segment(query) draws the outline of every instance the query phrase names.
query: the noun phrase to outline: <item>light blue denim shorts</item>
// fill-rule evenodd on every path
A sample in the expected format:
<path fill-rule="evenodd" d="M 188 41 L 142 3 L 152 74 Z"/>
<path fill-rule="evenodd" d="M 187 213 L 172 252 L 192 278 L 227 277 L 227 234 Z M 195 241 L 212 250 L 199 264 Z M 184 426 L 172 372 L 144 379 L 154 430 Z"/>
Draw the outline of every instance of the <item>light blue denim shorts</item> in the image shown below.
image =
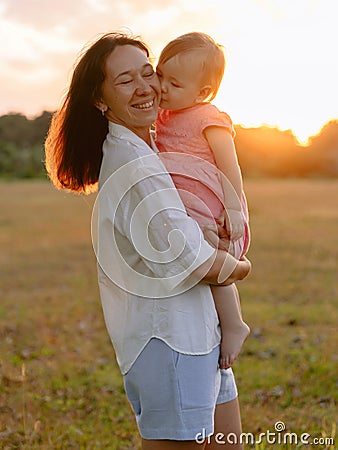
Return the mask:
<path fill-rule="evenodd" d="M 124 384 L 126 393 L 135 414 L 138 427 L 142 438 L 153 440 L 195 440 L 197 434 L 204 430 L 206 436 L 213 433 L 215 405 L 231 401 L 237 397 L 237 389 L 232 369 L 219 370 L 218 366 L 219 352 L 219 345 L 211 353 L 204 355 L 188 355 L 176 352 L 160 339 L 152 338 L 142 351 L 129 371 L 124 377 Z"/>

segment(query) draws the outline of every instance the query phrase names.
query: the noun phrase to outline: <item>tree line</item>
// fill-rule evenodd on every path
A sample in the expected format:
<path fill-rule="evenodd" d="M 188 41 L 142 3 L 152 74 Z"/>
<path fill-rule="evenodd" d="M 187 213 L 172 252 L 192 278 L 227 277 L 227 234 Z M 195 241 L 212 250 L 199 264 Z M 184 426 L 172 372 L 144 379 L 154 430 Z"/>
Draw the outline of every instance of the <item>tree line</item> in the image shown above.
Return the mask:
<path fill-rule="evenodd" d="M 338 120 L 332 120 L 325 125 L 318 135 L 311 137 L 307 146 L 301 146 L 291 131 L 282 131 L 277 128 L 265 126 L 254 128 L 246 128 L 240 125 L 235 125 L 236 133 L 235 143 L 243 176 L 302 177 L 319 176 L 333 177 L 338 175 Z M 6 114 L 0 117 L 0 178 L 47 178 L 44 166 L 44 143 L 53 113 L 45 110 L 40 116 L 30 119 L 19 113 Z"/>

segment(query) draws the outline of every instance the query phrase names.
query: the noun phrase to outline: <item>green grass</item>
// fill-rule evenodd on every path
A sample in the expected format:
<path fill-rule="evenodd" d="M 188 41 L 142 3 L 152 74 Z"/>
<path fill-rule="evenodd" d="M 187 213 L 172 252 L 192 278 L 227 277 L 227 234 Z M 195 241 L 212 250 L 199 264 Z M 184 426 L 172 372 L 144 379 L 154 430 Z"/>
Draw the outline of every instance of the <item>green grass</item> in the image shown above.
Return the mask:
<path fill-rule="evenodd" d="M 54 190 L 48 183 L 41 181 L 0 183 L 0 278 L 0 449 L 84 449 L 135 450 L 139 448 L 139 439 L 134 419 L 123 391 L 123 384 L 103 321 L 96 279 L 96 260 L 91 246 L 90 229 L 91 210 L 95 197 L 81 197 Z M 251 212 L 252 243 L 249 254 L 254 266 L 251 276 L 239 285 L 242 301 L 243 315 L 253 331 L 234 367 L 239 389 L 244 432 L 257 434 L 269 430 L 273 433 L 275 421 L 284 421 L 288 432 L 300 434 L 307 432 L 312 437 L 334 437 L 337 382 L 336 326 L 337 296 L 335 281 L 337 271 L 338 211 L 336 205 L 337 180 L 246 180 L 245 185 Z M 272 449 L 310 448 L 300 445 L 271 444 L 264 442 L 250 447 L 259 450 Z M 333 445 L 323 444 L 310 447 L 333 449 Z"/>

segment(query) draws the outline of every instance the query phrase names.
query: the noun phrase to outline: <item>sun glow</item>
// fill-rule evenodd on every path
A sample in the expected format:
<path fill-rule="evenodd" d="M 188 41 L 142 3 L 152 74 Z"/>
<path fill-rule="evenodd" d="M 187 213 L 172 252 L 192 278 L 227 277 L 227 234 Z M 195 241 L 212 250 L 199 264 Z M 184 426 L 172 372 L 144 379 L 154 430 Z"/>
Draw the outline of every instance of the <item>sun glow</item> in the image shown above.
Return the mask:
<path fill-rule="evenodd" d="M 309 137 L 318 133 L 327 122 L 338 117 L 338 91 L 336 87 L 338 76 L 338 66 L 334 45 L 338 40 L 338 34 L 334 19 L 338 13 L 338 3 L 330 0 L 319 2 L 315 0 L 300 0 L 296 2 L 278 1 L 271 2 L 263 0 L 239 0 L 222 18 L 226 23 L 218 24 L 210 34 L 225 46 L 227 66 L 223 82 L 216 100 L 217 105 L 228 112 L 236 123 L 240 123 L 246 126 L 258 126 L 266 124 L 285 130 L 291 129 L 301 144 L 306 144 Z M 238 22 L 239 10 L 243 12 L 245 6 L 246 12 Z"/>
<path fill-rule="evenodd" d="M 338 91 L 336 87 L 338 76 L 338 61 L 336 57 L 338 1 L 334 0 L 235 0 L 210 0 L 206 5 L 205 0 L 177 0 L 169 5 L 155 5 L 147 0 L 127 0 L 113 5 L 109 0 L 89 0 L 86 8 L 82 8 L 79 1 L 71 4 L 65 0 L 60 0 L 57 7 L 49 0 L 27 6 L 22 0 L 2 0 L 0 7 L 0 38 L 5 44 L 0 49 L 1 70 L 0 77 L 1 100 L 0 115 L 14 110 L 32 116 L 40 113 L 44 109 L 54 110 L 58 105 L 71 73 L 73 62 L 85 44 L 104 32 L 115 30 L 129 31 L 142 37 L 148 44 L 156 57 L 167 42 L 178 35 L 194 30 L 208 33 L 224 46 L 227 62 L 224 80 L 215 102 L 219 107 L 229 113 L 234 122 L 248 127 L 266 124 L 285 130 L 290 128 L 301 143 L 305 144 L 308 137 L 318 133 L 325 123 L 338 117 Z M 50 6 L 54 8 L 51 16 Z"/>

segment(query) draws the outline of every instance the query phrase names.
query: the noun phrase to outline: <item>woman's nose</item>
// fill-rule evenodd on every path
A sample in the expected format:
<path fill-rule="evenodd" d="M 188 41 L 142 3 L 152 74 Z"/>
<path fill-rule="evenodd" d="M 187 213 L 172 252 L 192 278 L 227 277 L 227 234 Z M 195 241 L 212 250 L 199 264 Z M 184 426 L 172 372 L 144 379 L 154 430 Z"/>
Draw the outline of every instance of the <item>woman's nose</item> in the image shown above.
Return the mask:
<path fill-rule="evenodd" d="M 137 83 L 136 90 L 140 93 L 147 93 L 151 92 L 152 89 L 148 80 L 144 79 L 143 77 L 139 77 L 138 81 L 137 79 Z"/>

